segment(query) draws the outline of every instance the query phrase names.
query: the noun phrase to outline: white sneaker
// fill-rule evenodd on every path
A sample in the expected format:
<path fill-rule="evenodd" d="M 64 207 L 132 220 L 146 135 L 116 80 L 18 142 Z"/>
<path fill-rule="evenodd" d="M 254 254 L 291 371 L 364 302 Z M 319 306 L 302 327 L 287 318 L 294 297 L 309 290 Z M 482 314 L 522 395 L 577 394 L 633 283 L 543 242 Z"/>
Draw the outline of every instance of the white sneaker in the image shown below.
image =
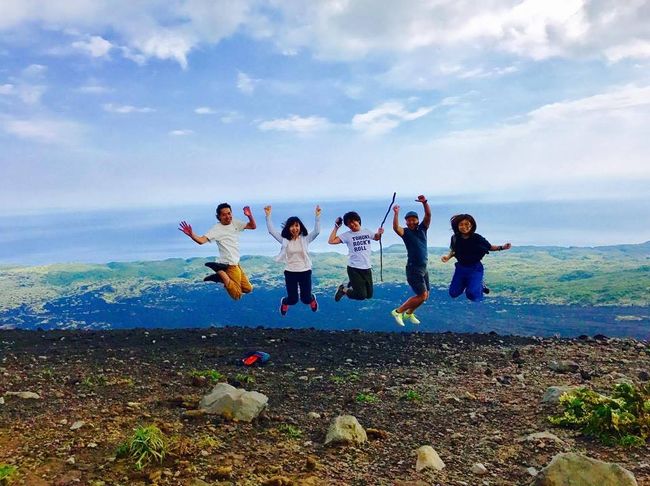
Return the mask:
<path fill-rule="evenodd" d="M 412 324 L 417 325 L 419 325 L 421 321 L 418 319 L 417 318 L 414 313 L 405 313 L 404 316 L 405 318 L 410 320 Z"/>
<path fill-rule="evenodd" d="M 391 311 L 391 315 L 392 315 L 396 322 L 399 326 L 404 327 L 405 325 L 403 321 L 403 317 L 401 313 L 397 312 L 395 308 L 394 310 Z"/>

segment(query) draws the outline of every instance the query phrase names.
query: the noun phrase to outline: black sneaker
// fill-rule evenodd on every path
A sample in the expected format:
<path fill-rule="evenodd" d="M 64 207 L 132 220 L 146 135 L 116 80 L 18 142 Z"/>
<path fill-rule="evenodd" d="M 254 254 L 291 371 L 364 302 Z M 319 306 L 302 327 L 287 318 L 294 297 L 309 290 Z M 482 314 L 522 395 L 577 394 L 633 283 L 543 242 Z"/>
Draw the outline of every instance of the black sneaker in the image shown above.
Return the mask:
<path fill-rule="evenodd" d="M 215 273 L 221 270 L 225 271 L 227 269 L 228 265 L 222 263 L 212 262 L 208 262 L 204 265 L 214 271 Z"/>
<path fill-rule="evenodd" d="M 222 280 L 219 274 L 215 273 L 204 277 L 203 281 L 207 282 L 222 283 Z"/>
<path fill-rule="evenodd" d="M 346 293 L 345 288 L 345 287 L 343 284 L 339 286 L 335 294 L 334 299 L 336 302 L 340 301 L 345 294 Z"/>
<path fill-rule="evenodd" d="M 482 289 L 482 293 L 484 294 L 488 294 L 490 293 L 490 289 L 487 286 L 483 285 Z"/>

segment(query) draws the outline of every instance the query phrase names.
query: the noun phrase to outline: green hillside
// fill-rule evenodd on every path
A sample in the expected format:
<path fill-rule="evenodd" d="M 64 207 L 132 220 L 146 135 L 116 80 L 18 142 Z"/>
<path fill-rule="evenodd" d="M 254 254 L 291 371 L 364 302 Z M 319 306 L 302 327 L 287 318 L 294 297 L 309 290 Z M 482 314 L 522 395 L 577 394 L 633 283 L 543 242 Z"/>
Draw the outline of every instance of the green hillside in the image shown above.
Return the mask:
<path fill-rule="evenodd" d="M 496 296 L 504 297 L 514 302 L 592 305 L 625 305 L 650 306 L 650 242 L 637 245 L 625 245 L 589 248 L 537 247 L 521 247 L 488 255 L 484 260 L 487 282 Z M 159 261 L 98 264 L 59 264 L 31 267 L 7 266 L 0 267 L 0 310 L 4 311 L 24 305 L 37 309 L 53 299 L 85 292 L 96 292 L 107 301 L 136 296 L 153 286 L 202 284 L 201 280 L 209 271 L 204 267 L 205 258 L 177 259 Z M 337 253 L 320 253 L 313 255 L 315 284 L 321 288 L 332 288 L 345 280 L 346 257 Z M 282 266 L 269 257 L 247 256 L 242 259 L 242 265 L 257 285 L 276 286 L 283 285 Z M 384 282 L 404 283 L 405 250 L 400 244 L 384 249 L 383 267 Z M 443 248 L 430 248 L 430 273 L 432 285 L 437 288 L 446 288 L 453 272 L 453 263 L 443 264 L 438 257 L 447 251 Z M 379 253 L 374 253 L 375 280 L 379 281 Z"/>

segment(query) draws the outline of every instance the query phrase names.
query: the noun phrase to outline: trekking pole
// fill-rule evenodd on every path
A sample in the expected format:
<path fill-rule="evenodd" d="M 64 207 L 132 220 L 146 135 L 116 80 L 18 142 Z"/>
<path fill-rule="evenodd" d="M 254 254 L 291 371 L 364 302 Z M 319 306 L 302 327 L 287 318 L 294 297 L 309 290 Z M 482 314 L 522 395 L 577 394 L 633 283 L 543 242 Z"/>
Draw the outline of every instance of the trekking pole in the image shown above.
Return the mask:
<path fill-rule="evenodd" d="M 380 249 L 380 281 L 383 282 L 383 248 L 381 234 L 379 241 Z M 396 192 L 394 192 L 392 198 L 391 202 L 385 215 L 379 228 L 383 228 L 385 222 L 395 201 L 396 196 Z"/>

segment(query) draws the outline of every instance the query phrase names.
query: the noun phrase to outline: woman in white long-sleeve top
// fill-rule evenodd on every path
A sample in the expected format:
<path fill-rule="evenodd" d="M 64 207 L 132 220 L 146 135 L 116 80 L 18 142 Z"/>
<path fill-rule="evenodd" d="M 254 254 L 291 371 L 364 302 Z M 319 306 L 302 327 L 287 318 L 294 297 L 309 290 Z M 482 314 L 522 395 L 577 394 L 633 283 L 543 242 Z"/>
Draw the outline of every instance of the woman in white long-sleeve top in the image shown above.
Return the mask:
<path fill-rule="evenodd" d="M 321 209 L 317 205 L 315 209 L 315 225 L 313 230 L 310 234 L 300 219 L 295 216 L 290 216 L 282 226 L 282 231 L 278 233 L 271 220 L 271 206 L 265 206 L 265 210 L 267 227 L 270 234 L 282 245 L 280 253 L 274 260 L 286 263 L 284 272 L 287 295 L 281 299 L 279 310 L 282 316 L 286 315 L 290 306 L 296 304 L 299 300 L 310 307 L 315 313 L 318 309 L 318 302 L 312 291 L 312 263 L 308 253 L 308 245 L 320 234 L 320 219 Z"/>

